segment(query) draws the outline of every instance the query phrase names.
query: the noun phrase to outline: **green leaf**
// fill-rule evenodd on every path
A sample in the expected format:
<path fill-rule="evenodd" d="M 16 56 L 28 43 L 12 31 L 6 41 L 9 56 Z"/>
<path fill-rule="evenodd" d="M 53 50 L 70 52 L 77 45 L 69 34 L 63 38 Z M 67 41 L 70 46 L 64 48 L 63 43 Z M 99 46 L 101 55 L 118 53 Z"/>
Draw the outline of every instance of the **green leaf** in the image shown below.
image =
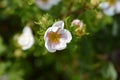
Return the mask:
<path fill-rule="evenodd" d="M 116 80 L 117 78 L 117 73 L 115 69 L 113 64 L 111 63 L 109 63 L 108 66 L 104 67 L 103 72 L 103 77 L 105 77 L 107 79 L 112 80 Z"/>
<path fill-rule="evenodd" d="M 6 49 L 6 48 L 4 44 L 3 45 L 3 41 L 1 37 L 0 38 L 0 56 Z"/>

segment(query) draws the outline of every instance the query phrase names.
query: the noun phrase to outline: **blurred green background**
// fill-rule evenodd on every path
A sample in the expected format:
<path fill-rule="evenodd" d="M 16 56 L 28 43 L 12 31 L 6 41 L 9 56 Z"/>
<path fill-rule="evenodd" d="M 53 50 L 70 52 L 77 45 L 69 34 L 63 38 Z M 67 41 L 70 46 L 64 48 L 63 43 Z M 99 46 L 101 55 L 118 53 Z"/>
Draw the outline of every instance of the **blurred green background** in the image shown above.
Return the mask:
<path fill-rule="evenodd" d="M 61 0 L 58 5 L 53 6 L 50 10 L 46 11 L 41 9 L 36 5 L 35 0 L 1 0 L 0 3 L 0 80 L 119 80 L 120 72 L 120 27 L 119 29 L 120 23 L 120 14 L 117 14 L 111 17 L 104 15 L 100 9 L 98 8 L 98 4 L 94 5 L 93 4 L 92 5 L 90 0 Z M 64 20 L 66 26 L 64 27 L 71 31 L 73 37 L 72 42 L 68 44 L 66 49 L 61 51 L 57 51 L 56 53 L 49 53 L 46 49 L 44 45 L 44 41 L 43 38 L 46 28 L 50 27 L 56 20 Z M 30 25 L 34 35 L 35 40 L 35 44 L 29 49 L 24 51 L 19 47 L 15 38 L 16 35 L 21 34 L 23 29 L 26 24 Z M 76 36 L 73 30 L 70 28 L 71 22 L 71 21 L 75 19 L 79 19 L 83 21 L 86 26 L 86 32 L 84 33 L 89 33 L 89 35 Z"/>

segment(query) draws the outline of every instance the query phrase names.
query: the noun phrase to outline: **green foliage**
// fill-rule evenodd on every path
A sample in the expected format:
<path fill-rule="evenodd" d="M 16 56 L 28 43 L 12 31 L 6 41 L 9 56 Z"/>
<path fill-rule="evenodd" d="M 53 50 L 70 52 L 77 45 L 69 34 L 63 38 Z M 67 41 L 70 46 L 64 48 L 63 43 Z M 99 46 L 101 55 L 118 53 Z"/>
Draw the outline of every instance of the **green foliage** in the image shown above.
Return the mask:
<path fill-rule="evenodd" d="M 1 37 L 0 38 L 0 56 L 6 49 L 6 47 L 3 43 L 3 41 Z"/>
<path fill-rule="evenodd" d="M 106 66 L 108 67 L 104 67 L 103 70 L 103 76 L 107 79 L 116 80 L 117 78 L 117 74 L 113 65 L 114 64 L 108 63 L 110 64 Z"/>
<path fill-rule="evenodd" d="M 115 71 L 113 63 L 109 63 L 109 56 L 114 49 L 119 48 L 120 43 L 119 30 L 120 21 L 118 16 L 120 16 L 119 14 L 116 15 L 112 17 L 107 16 L 102 13 L 98 6 L 94 5 L 91 4 L 91 0 L 63 0 L 58 4 L 54 6 L 49 10 L 48 11 L 40 9 L 37 5 L 36 6 L 35 0 L 1 0 L 0 3 L 0 36 L 1 34 L 0 41 L 0 80 L 2 80 L 1 78 L 5 76 L 7 76 L 8 80 L 63 80 L 116 80 L 117 76 L 116 69 Z M 52 26 L 55 22 L 60 21 L 58 20 L 63 20 L 65 23 L 65 29 L 69 30 L 71 32 L 72 36 L 72 41 L 68 44 L 66 49 L 53 53 L 49 53 L 45 47 L 44 35 L 47 29 Z M 26 26 L 26 24 L 30 26 L 33 32 L 35 43 L 30 49 L 26 50 L 22 50 L 20 46 L 18 45 L 17 40 L 18 37 L 24 26 Z M 77 27 L 73 26 L 71 26 L 71 22 L 75 19 L 80 19 L 84 24 L 84 26 L 81 32 L 76 33 L 76 31 Z M 114 29 L 113 31 L 113 27 L 117 26 L 118 30 Z M 113 25 L 113 24 L 115 20 L 115 25 Z M 115 36 L 114 34 L 113 32 L 115 32 Z"/>

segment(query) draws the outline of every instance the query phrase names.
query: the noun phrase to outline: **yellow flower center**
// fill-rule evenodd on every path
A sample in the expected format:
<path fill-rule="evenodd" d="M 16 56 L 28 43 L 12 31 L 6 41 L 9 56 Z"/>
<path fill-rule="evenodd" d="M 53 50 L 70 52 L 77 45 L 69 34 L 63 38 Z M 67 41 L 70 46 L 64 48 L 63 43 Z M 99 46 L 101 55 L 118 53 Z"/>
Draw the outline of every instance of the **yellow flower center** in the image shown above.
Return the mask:
<path fill-rule="evenodd" d="M 57 43 L 55 44 L 59 43 L 61 36 L 61 34 L 59 34 L 56 32 L 51 32 L 46 35 L 50 38 L 49 39 L 50 43 Z"/>
<path fill-rule="evenodd" d="M 110 5 L 114 5 L 116 1 L 117 0 L 109 0 L 109 3 Z"/>
<path fill-rule="evenodd" d="M 47 0 L 41 0 L 42 2 L 47 3 L 49 1 Z"/>

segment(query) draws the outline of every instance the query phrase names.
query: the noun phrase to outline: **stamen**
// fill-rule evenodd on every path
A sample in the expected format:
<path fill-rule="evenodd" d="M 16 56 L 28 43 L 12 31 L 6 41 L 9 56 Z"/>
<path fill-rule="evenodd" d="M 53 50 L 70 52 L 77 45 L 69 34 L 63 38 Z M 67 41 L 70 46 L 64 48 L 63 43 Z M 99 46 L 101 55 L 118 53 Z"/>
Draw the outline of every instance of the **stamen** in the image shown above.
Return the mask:
<path fill-rule="evenodd" d="M 116 1 L 117 0 L 109 0 L 109 3 L 110 5 L 114 5 Z"/>
<path fill-rule="evenodd" d="M 49 39 L 50 43 L 54 43 L 58 44 L 60 42 L 61 34 L 59 34 L 56 32 L 51 32 L 46 35 L 50 38 Z"/>

